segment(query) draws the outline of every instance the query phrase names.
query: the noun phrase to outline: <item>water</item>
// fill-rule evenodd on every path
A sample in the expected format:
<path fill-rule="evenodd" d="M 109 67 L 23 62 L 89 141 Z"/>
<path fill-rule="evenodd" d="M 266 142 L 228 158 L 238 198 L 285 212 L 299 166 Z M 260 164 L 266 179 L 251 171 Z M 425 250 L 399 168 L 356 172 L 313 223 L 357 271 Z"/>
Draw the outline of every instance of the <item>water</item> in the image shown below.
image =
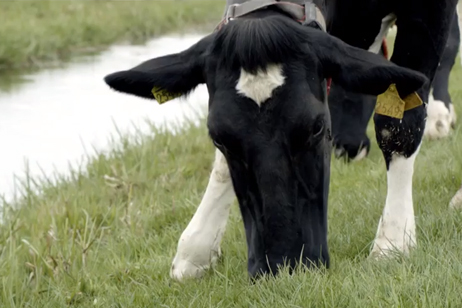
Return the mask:
<path fill-rule="evenodd" d="M 26 76 L 31 81 L 5 92 L 0 92 L 0 193 L 8 202 L 14 198 L 18 182 L 14 175 L 24 177 L 27 160 L 30 175 L 37 177 L 52 175 L 56 172 L 65 173 L 69 170 L 69 165 L 77 166 L 87 154 L 108 149 L 110 136 L 116 134 L 117 129 L 123 133 L 129 133 L 138 130 L 149 132 L 149 127 L 146 120 L 158 126 L 166 126 L 172 128 L 171 124 L 190 120 L 197 121 L 205 114 L 208 95 L 205 86 L 201 86 L 187 99 L 176 99 L 160 106 L 155 102 L 115 92 L 109 89 L 103 80 L 104 76 L 115 71 L 127 69 L 151 58 L 184 50 L 199 40 L 203 36 L 197 35 L 168 37 L 153 40 L 142 46 L 118 45 L 101 54 L 77 63 L 73 63 L 62 69 L 53 69 Z"/>

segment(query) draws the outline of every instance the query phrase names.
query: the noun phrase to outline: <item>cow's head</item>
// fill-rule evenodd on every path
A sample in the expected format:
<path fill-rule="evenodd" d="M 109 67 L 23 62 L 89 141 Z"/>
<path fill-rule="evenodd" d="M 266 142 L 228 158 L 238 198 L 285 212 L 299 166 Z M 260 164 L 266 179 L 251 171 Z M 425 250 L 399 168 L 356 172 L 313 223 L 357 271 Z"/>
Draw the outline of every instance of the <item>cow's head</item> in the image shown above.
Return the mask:
<path fill-rule="evenodd" d="M 334 151 L 336 158 L 344 158 L 348 161 L 353 160 L 360 160 L 366 157 L 370 150 L 370 140 L 366 132 L 369 121 L 373 113 L 377 97 L 373 95 L 369 95 L 345 90 L 343 87 L 334 82 L 331 87 L 329 98 L 329 106 L 332 122 L 332 128 Z M 382 44 L 382 48 L 378 53 L 386 58 L 387 57 L 386 46 Z"/>
<path fill-rule="evenodd" d="M 329 263 L 327 240 L 327 205 L 329 185 L 331 146 L 331 127 L 329 110 L 326 102 L 325 79 L 331 77 L 334 82 L 351 91 L 377 95 L 385 91 L 394 82 L 405 96 L 423 85 L 426 79 L 422 74 L 395 65 L 377 55 L 352 47 L 321 31 L 302 26 L 288 17 L 269 12 L 257 12 L 230 22 L 217 32 L 209 35 L 185 51 L 149 60 L 130 70 L 111 74 L 104 79 L 113 89 L 153 100 L 152 87 L 162 88 L 169 92 L 185 95 L 201 84 L 207 84 L 209 95 L 208 131 L 213 142 L 226 158 L 244 222 L 248 247 L 248 269 L 251 276 L 264 272 L 277 272 L 277 267 L 283 263 L 294 265 L 300 260 L 306 264 Z"/>

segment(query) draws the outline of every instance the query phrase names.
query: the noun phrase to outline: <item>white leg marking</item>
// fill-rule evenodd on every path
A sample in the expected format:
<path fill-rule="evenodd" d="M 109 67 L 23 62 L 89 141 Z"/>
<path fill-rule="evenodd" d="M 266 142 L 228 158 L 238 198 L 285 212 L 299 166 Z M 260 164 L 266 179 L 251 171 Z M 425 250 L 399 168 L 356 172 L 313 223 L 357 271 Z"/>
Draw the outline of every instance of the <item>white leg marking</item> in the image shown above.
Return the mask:
<path fill-rule="evenodd" d="M 235 196 L 226 159 L 220 151 L 216 150 L 214 165 L 205 193 L 197 210 L 187 227 L 183 232 L 179 240 L 176 255 L 172 263 L 170 274 L 171 277 L 177 280 L 182 280 L 189 277 L 196 278 L 201 277 L 206 270 L 215 264 L 220 254 L 220 243 L 225 230 L 229 214 L 230 206 Z"/>
<path fill-rule="evenodd" d="M 420 145 L 416 152 L 408 158 L 398 155 L 393 155 L 387 174 L 387 192 L 386 203 L 381 217 L 379 223 L 374 244 L 371 253 L 372 256 L 377 257 L 386 255 L 395 250 L 405 253 L 409 252 L 410 248 L 416 245 L 416 232 L 412 191 L 412 180 L 414 168 L 414 163 L 420 149 Z"/>
<path fill-rule="evenodd" d="M 425 129 L 424 136 L 429 139 L 438 139 L 447 137 L 450 133 L 451 123 L 451 117 L 450 110 L 445 106 L 444 102 L 439 100 L 435 100 L 432 94 L 430 92 L 427 108 L 427 116 Z"/>
<path fill-rule="evenodd" d="M 240 77 L 237 83 L 236 88 L 238 93 L 251 99 L 260 106 L 264 102 L 271 97 L 273 90 L 280 86 L 284 85 L 284 78 L 282 71 L 282 66 L 278 64 L 272 64 L 267 67 L 267 72 L 259 71 L 255 74 L 249 73 L 241 69 Z"/>
<path fill-rule="evenodd" d="M 458 209 L 458 210 L 462 209 L 462 185 L 456 193 L 451 200 L 449 204 L 449 207 L 453 209 Z"/>
<path fill-rule="evenodd" d="M 450 116 L 451 126 L 452 127 L 454 128 L 455 125 L 457 120 L 457 115 L 455 111 L 453 103 L 451 103 L 449 107 Z"/>

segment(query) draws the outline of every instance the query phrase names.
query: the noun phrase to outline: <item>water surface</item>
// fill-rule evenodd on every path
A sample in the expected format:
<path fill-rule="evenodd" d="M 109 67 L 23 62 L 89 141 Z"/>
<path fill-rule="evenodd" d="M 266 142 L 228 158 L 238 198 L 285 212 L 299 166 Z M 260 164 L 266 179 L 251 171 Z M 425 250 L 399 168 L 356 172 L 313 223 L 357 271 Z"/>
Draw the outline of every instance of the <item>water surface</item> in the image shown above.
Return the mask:
<path fill-rule="evenodd" d="M 26 76 L 27 82 L 0 92 L 0 195 L 4 195 L 7 200 L 12 200 L 17 182 L 14 175 L 23 177 L 27 161 L 30 174 L 35 177 L 44 175 L 48 177 L 55 172 L 66 173 L 69 169 L 69 165 L 76 166 L 88 154 L 108 149 L 110 136 L 117 134 L 116 129 L 126 134 L 138 130 L 149 132 L 149 127 L 146 120 L 158 126 L 167 126 L 190 119 L 197 120 L 205 114 L 208 95 L 205 86 L 201 86 L 187 99 L 176 99 L 160 106 L 155 102 L 115 92 L 109 89 L 103 80 L 104 76 L 115 71 L 127 69 L 151 58 L 184 50 L 199 40 L 203 36 L 197 35 L 184 36 L 168 37 L 153 40 L 142 46 L 118 45 L 99 55 L 86 58 L 78 63 L 71 63 L 64 68 L 45 70 Z"/>

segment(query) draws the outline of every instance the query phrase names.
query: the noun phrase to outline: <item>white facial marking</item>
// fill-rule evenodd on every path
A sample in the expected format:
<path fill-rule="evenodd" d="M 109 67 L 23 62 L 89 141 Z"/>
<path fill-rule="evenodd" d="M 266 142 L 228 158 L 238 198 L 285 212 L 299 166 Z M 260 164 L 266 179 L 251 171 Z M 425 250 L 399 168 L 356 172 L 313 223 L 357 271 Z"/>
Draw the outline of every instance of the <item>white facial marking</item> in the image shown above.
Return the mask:
<path fill-rule="evenodd" d="M 200 278 L 209 267 L 215 264 L 220 254 L 220 243 L 225 230 L 229 215 L 230 206 L 235 196 L 226 160 L 220 151 L 216 149 L 214 165 L 205 193 L 200 204 L 193 217 L 179 239 L 176 256 L 174 258 L 170 272 L 170 276 L 175 279 L 180 281 L 186 278 Z"/>
<path fill-rule="evenodd" d="M 449 110 L 441 100 L 435 100 L 431 93 L 429 96 L 429 101 L 427 105 L 427 115 L 426 124 L 424 132 L 424 136 L 429 139 L 438 139 L 446 137 L 450 134 L 450 131 L 452 118 Z"/>
<path fill-rule="evenodd" d="M 238 93 L 247 97 L 251 99 L 260 106 L 264 102 L 272 96 L 273 90 L 280 86 L 284 85 L 284 78 L 282 71 L 282 66 L 278 64 L 272 64 L 267 67 L 267 72 L 259 71 L 255 74 L 251 74 L 241 69 L 240 77 L 237 83 L 236 88 Z"/>
<path fill-rule="evenodd" d="M 415 153 L 408 158 L 400 155 L 393 155 L 387 174 L 387 192 L 386 203 L 381 217 L 379 223 L 374 244 L 371 252 L 371 256 L 376 257 L 388 255 L 391 251 L 396 250 L 404 253 L 408 253 L 411 247 L 416 246 L 416 233 L 412 191 L 412 182 L 415 159 L 420 149 L 420 145 Z"/>

